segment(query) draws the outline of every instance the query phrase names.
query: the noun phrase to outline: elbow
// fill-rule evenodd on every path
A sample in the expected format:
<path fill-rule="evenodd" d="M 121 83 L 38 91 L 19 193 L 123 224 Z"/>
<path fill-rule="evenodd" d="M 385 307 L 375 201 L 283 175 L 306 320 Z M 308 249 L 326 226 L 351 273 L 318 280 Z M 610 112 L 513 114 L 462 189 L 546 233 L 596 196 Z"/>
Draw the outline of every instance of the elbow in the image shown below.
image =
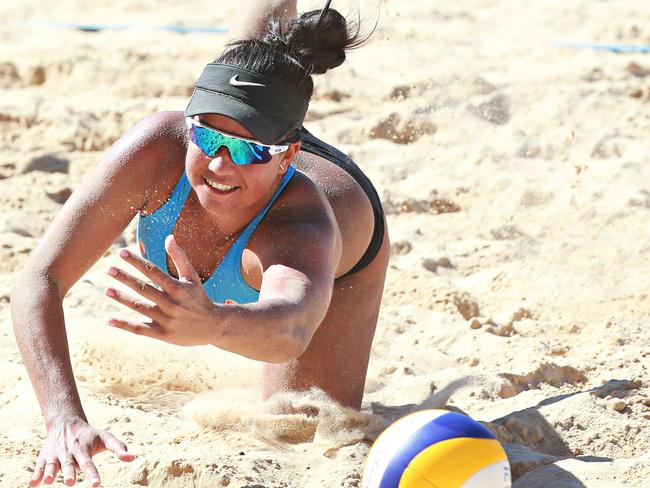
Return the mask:
<path fill-rule="evenodd" d="M 292 361 L 301 356 L 306 350 L 309 345 L 310 337 L 307 337 L 303 329 L 285 333 L 275 341 L 275 346 L 266 361 L 270 363 L 284 363 Z"/>
<path fill-rule="evenodd" d="M 10 293 L 10 302 L 13 308 L 14 307 L 22 302 L 26 296 L 29 296 L 30 290 L 34 289 L 33 283 L 33 279 L 28 275 L 24 272 L 23 272 L 17 276 L 14 281 Z"/>
<path fill-rule="evenodd" d="M 20 310 L 29 310 L 33 308 L 37 301 L 49 300 L 55 297 L 62 302 L 63 296 L 61 289 L 57 282 L 50 276 L 46 273 L 35 272 L 24 270 L 15 279 L 10 292 L 10 300 L 12 311 L 16 312 Z"/>

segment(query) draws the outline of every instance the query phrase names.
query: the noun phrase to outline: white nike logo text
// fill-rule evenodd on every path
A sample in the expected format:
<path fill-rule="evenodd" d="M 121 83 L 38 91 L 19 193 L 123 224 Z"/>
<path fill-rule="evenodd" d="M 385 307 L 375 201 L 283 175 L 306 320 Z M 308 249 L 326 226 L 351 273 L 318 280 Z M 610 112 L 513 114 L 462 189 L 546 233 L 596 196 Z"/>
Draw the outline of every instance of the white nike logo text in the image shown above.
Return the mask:
<path fill-rule="evenodd" d="M 259 86 L 263 87 L 267 85 L 258 83 L 242 81 L 238 80 L 238 75 L 234 75 L 230 80 L 230 84 L 233 86 Z"/>

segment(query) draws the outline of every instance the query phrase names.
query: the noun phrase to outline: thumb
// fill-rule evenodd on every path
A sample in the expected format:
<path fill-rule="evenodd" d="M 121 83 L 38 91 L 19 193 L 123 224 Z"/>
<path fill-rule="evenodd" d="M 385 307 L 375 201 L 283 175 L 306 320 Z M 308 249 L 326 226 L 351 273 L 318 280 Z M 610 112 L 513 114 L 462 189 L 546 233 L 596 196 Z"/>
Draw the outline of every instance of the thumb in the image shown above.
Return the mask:
<path fill-rule="evenodd" d="M 132 461 L 137 457 L 133 454 L 128 452 L 127 446 L 111 434 L 109 432 L 103 431 L 99 435 L 106 449 L 112 452 L 122 461 L 128 462 Z"/>
<path fill-rule="evenodd" d="M 171 234 L 165 238 L 165 248 L 167 253 L 173 261 L 179 275 L 179 279 L 184 279 L 191 282 L 201 282 L 199 275 L 193 267 L 185 252 L 176 241 L 174 236 Z"/>

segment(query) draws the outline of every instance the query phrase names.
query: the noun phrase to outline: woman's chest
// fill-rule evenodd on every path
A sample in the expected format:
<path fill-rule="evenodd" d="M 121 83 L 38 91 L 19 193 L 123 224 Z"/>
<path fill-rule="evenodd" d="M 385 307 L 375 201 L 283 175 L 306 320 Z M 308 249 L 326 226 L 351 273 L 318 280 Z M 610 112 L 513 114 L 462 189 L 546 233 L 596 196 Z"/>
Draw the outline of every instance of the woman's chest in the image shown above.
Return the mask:
<path fill-rule="evenodd" d="M 229 232 L 224 232 L 209 222 L 204 221 L 192 212 L 191 205 L 180 213 L 172 232 L 178 244 L 184 251 L 189 262 L 204 283 L 218 274 L 222 275 L 241 274 L 247 284 L 259 291 L 262 275 L 261 263 L 255 254 L 247 248 L 247 241 L 241 231 Z M 168 272 L 174 277 L 178 277 L 178 271 L 172 258 L 166 254 Z"/>
<path fill-rule="evenodd" d="M 236 236 L 220 232 L 208 223 L 202 221 L 190 210 L 184 208 L 179 215 L 172 231 L 176 241 L 184 252 L 190 264 L 204 282 L 210 278 L 224 259 L 235 240 Z M 166 253 L 166 262 L 169 273 L 174 277 L 178 277 L 178 272 L 173 259 Z"/>

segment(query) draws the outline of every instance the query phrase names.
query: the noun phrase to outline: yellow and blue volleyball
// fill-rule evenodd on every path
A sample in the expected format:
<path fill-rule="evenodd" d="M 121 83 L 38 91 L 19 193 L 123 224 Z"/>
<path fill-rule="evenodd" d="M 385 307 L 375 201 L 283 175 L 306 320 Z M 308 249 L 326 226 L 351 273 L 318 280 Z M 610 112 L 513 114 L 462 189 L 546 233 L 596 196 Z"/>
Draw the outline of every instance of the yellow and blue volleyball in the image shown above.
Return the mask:
<path fill-rule="evenodd" d="M 423 410 L 401 418 L 386 429 L 375 442 L 367 457 L 362 484 L 362 488 L 509 488 L 511 484 L 510 467 L 504 449 L 491 432 L 468 416 L 443 410 Z"/>

